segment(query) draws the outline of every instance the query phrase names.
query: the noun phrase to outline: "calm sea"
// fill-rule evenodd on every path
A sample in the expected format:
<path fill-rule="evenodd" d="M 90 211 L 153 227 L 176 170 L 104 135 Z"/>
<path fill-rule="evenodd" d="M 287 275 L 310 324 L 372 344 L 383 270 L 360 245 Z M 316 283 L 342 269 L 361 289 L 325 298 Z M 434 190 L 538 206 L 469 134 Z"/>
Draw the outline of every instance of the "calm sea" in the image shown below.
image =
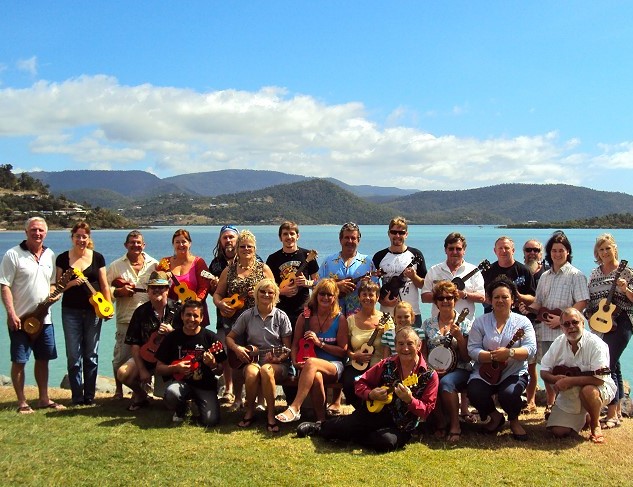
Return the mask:
<path fill-rule="evenodd" d="M 443 241 L 448 232 L 459 231 L 465 235 L 468 243 L 466 257 L 469 262 L 476 264 L 485 258 L 492 262 L 496 260 L 493 250 L 495 240 L 502 235 L 511 236 L 519 250 L 527 239 L 536 238 L 544 242 L 552 233 L 547 230 L 508 230 L 491 226 L 410 226 L 407 245 L 420 249 L 424 254 L 428 267 L 445 259 Z M 319 262 L 324 256 L 339 251 L 338 226 L 301 226 L 300 231 L 300 246 L 315 249 L 319 252 Z M 587 274 L 596 266 L 593 260 L 593 246 L 596 236 L 604 232 L 599 230 L 567 230 L 567 234 L 573 245 L 573 264 Z M 107 264 L 125 253 L 123 244 L 128 231 L 116 230 L 93 231 L 94 247 L 105 256 Z M 178 227 L 162 227 L 143 231 L 147 245 L 146 251 L 157 259 L 172 254 L 171 237 Z M 209 263 L 218 235 L 219 227 L 189 227 L 193 242 L 191 251 Z M 60 384 L 66 369 L 60 305 L 56 303 L 53 307 L 53 314 L 59 358 L 50 364 L 50 385 Z M 371 255 L 389 245 L 386 226 L 362 226 L 360 252 Z M 114 324 L 112 320 L 103 325 L 101 337 L 99 374 L 112 377 L 111 362 L 114 337 Z M 257 236 L 257 252 L 265 260 L 268 255 L 280 248 L 276 226 L 258 226 L 249 228 Z M 57 253 L 70 249 L 70 235 L 68 231 L 50 231 L 45 243 Z M 633 259 L 628 253 L 633 247 L 633 230 L 616 230 L 611 232 L 618 242 L 620 257 Z M 0 326 L 0 374 L 9 375 L 10 362 L 7 330 L 5 326 Z M 1 254 L 24 239 L 24 232 L 0 232 L 0 250 Z M 624 352 L 622 362 L 625 378 L 633 378 L 633 345 Z M 33 384 L 32 366 L 28 365 L 27 384 Z M 429 305 L 423 305 L 423 318 L 429 317 L 430 309 Z M 0 319 L 6 324 L 6 311 L 0 305 Z M 522 253 L 520 249 L 515 256 L 522 262 Z"/>

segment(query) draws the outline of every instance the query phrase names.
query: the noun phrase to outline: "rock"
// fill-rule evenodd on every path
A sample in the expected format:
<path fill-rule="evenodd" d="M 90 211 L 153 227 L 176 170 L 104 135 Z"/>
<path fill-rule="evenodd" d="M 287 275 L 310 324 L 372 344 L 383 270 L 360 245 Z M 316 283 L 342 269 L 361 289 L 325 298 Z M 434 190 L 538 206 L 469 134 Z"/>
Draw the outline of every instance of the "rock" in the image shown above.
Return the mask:
<path fill-rule="evenodd" d="M 10 377 L 4 375 L 0 375 L 0 385 L 5 386 L 7 386 L 12 384 L 12 381 Z"/>
<path fill-rule="evenodd" d="M 96 393 L 114 394 L 116 387 L 114 378 L 102 376 L 98 376 L 96 384 Z M 63 378 L 61 382 L 59 387 L 63 389 L 70 389 L 69 379 L 67 373 Z M 124 385 L 124 394 L 128 394 L 132 391 Z"/>

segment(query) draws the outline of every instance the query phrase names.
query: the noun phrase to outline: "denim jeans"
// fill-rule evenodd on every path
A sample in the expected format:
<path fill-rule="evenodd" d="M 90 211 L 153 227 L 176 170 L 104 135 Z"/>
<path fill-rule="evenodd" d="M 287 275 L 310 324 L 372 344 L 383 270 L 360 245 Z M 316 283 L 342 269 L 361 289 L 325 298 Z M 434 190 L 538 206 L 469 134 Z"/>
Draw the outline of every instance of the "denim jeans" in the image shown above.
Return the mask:
<path fill-rule="evenodd" d="M 77 404 L 93 400 L 95 395 L 98 366 L 98 350 L 102 320 L 98 318 L 93 310 L 76 309 L 62 307 L 62 318 L 66 349 L 68 375 L 72 394 L 72 403 Z"/>
<path fill-rule="evenodd" d="M 633 335 L 633 329 L 627 313 L 623 311 L 619 316 L 615 319 L 617 326 L 607 333 L 603 335 L 603 340 L 607 345 L 609 349 L 610 359 L 610 365 L 611 375 L 617 387 L 617 392 L 615 397 L 610 404 L 613 405 L 618 403 L 618 401 L 624 397 L 624 391 L 623 380 L 621 371 L 620 358 Z"/>
<path fill-rule="evenodd" d="M 164 399 L 167 408 L 176 412 L 180 417 L 184 417 L 187 410 L 187 401 L 191 399 L 195 402 L 198 408 L 200 415 L 199 421 L 202 426 L 209 427 L 217 425 L 220 420 L 220 406 L 216 389 L 208 390 L 194 387 L 185 382 L 175 381 L 169 384 L 165 390 Z"/>

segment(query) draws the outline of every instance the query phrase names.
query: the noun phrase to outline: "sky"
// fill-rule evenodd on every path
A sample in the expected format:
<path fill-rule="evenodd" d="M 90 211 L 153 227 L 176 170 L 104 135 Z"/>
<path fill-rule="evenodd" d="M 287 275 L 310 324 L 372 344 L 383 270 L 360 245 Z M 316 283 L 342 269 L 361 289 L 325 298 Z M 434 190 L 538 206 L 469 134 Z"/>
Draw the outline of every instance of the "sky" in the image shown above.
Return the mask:
<path fill-rule="evenodd" d="M 4 0 L 0 5 L 0 164 L 11 164 L 16 172 L 90 169 L 145 170 L 162 178 L 181 174 L 228 169 L 257 169 L 320 177 L 333 177 L 352 185 L 364 184 L 422 190 L 468 189 L 504 183 L 562 183 L 633 194 L 633 35 L 631 2 L 605 1 L 510 2 L 506 1 L 236 1 L 86 2 Z"/>

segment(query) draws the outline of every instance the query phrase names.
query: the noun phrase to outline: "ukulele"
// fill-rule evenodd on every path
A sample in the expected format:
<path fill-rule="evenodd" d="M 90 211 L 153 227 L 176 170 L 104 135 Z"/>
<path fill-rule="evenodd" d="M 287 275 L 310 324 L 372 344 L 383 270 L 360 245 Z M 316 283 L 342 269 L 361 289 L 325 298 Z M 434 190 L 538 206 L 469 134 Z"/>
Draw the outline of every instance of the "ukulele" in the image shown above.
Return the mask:
<path fill-rule="evenodd" d="M 251 345 L 247 345 L 246 347 L 250 361 L 247 363 L 252 363 L 258 360 L 260 355 L 265 355 L 270 352 L 273 356 L 278 357 L 285 353 L 290 352 L 290 349 L 284 346 L 278 346 L 266 348 L 261 348 Z M 248 364 L 241 361 L 233 350 L 229 348 L 228 351 L 228 364 L 234 369 L 240 369 Z"/>
<path fill-rule="evenodd" d="M 142 359 L 150 363 L 156 363 L 157 361 L 155 354 L 164 338 L 166 334 L 159 331 L 160 329 L 159 325 L 159 329 L 153 332 L 147 342 L 141 346 L 139 352 Z M 170 326 L 175 316 L 175 309 L 169 309 L 162 323 Z"/>
<path fill-rule="evenodd" d="M 562 314 L 562 310 L 560 308 L 550 309 L 545 307 L 541 307 L 538 311 L 536 318 L 537 321 L 542 322 L 550 319 L 555 316 L 559 316 Z"/>
<path fill-rule="evenodd" d="M 298 341 L 298 348 L 296 358 L 297 363 L 303 363 L 309 358 L 315 358 L 316 354 L 314 342 L 306 339 L 302 337 Z M 306 324 L 308 323 L 311 316 L 311 312 L 310 308 L 306 306 L 303 311 L 304 323 L 304 329 Z"/>
<path fill-rule="evenodd" d="M 384 401 L 367 399 L 366 402 L 366 407 L 370 413 L 379 413 L 383 409 L 385 405 L 390 404 L 393 400 L 393 394 L 396 386 L 400 381 L 396 381 L 395 383 L 388 387 L 389 391 L 387 398 Z M 419 377 L 423 374 L 411 374 L 410 376 L 401 381 L 404 386 L 410 387 L 416 385 L 417 385 Z"/>
<path fill-rule="evenodd" d="M 295 284 L 295 280 L 298 274 L 302 274 L 305 269 L 309 263 L 317 258 L 318 254 L 316 250 L 310 250 L 307 255 L 306 259 L 295 271 L 291 272 L 283 279 L 279 285 L 280 291 L 283 291 Z"/>
<path fill-rule="evenodd" d="M 89 301 L 92 305 L 97 316 L 102 319 L 108 319 L 112 317 L 114 313 L 114 308 L 111 302 L 105 299 L 103 294 L 95 289 L 90 282 L 86 279 L 83 283 L 87 286 L 91 294 Z M 85 277 L 81 270 L 77 269 L 73 269 L 74 274 L 81 279 L 85 279 Z"/>
<path fill-rule="evenodd" d="M 202 374 L 201 366 L 203 365 L 203 361 L 204 351 L 197 351 L 199 352 L 192 353 L 172 362 L 171 365 L 175 365 L 188 362 L 189 364 L 189 369 L 186 373 L 178 372 L 173 373 L 174 380 L 180 381 L 190 376 L 194 376 L 194 379 L 201 378 Z M 211 345 L 211 347 L 207 350 L 212 353 L 216 359 L 217 362 L 219 363 L 227 359 L 227 355 L 221 342 L 217 341 Z"/>
<path fill-rule="evenodd" d="M 364 279 L 369 279 L 372 277 L 378 277 L 382 275 L 382 270 L 376 270 L 374 271 L 370 271 L 364 274 L 354 278 L 348 277 L 333 276 L 332 278 L 337 282 L 345 280 L 349 280 L 352 284 L 356 285 L 360 281 Z M 347 293 L 342 293 L 342 291 L 338 297 L 344 297 Z"/>
<path fill-rule="evenodd" d="M 225 318 L 230 318 L 235 315 L 236 312 L 244 307 L 246 301 L 244 297 L 237 293 L 236 293 L 221 300 L 225 303 L 232 308 L 228 311 L 220 310 L 220 314 Z"/>
<path fill-rule="evenodd" d="M 114 287 L 118 289 L 123 288 L 127 286 L 129 286 L 134 293 L 147 293 L 147 289 L 134 287 L 132 284 L 121 277 L 114 279 L 111 284 Z"/>
<path fill-rule="evenodd" d="M 488 270 L 491 265 L 488 260 L 484 259 L 477 267 L 462 277 L 456 277 L 452 279 L 452 281 L 460 291 L 465 289 L 465 283 L 478 272 Z"/>
<path fill-rule="evenodd" d="M 564 365 L 554 366 L 552 373 L 554 375 L 562 375 L 571 377 L 582 376 L 606 375 L 610 375 L 611 371 L 609 367 L 604 367 L 594 371 L 583 371 L 578 367 L 569 367 Z"/>
<path fill-rule="evenodd" d="M 487 382 L 492 385 L 496 385 L 500 381 L 503 371 L 506 367 L 508 362 L 498 362 L 493 360 L 492 362 L 480 364 L 479 374 Z M 518 329 L 510 341 L 505 348 L 511 349 L 515 342 L 523 337 L 525 333 L 523 329 Z"/>
<path fill-rule="evenodd" d="M 391 277 L 387 282 L 383 283 L 380 290 L 379 299 L 382 300 L 389 295 L 389 299 L 394 299 L 398 297 L 400 291 L 404 286 L 406 284 L 406 280 L 404 276 L 404 271 L 409 268 L 413 267 L 413 266 L 422 262 L 422 257 L 416 254 L 413 259 L 399 275 Z M 385 272 L 381 270 L 381 275 Z"/>
<path fill-rule="evenodd" d="M 453 371 L 457 364 L 457 357 L 456 353 L 452 347 L 453 337 L 449 333 L 442 338 L 442 346 L 437 346 L 429 353 L 427 362 L 430 367 L 436 370 L 441 370 L 447 373 Z M 454 323 L 457 325 L 461 324 L 468 315 L 469 313 L 469 308 L 464 308 L 459 315 Z"/>
<path fill-rule="evenodd" d="M 59 294 L 63 292 L 67 284 L 74 275 L 73 269 L 67 269 L 62 275 L 55 285 L 55 288 L 44 301 L 38 304 L 34 310 L 20 317 L 22 330 L 26 332 L 31 340 L 35 341 L 40 334 L 43 328 L 42 323 L 48 313 L 48 310 Z"/>
<path fill-rule="evenodd" d="M 375 348 L 373 345 L 377 337 L 379 332 L 384 332 L 385 327 L 384 326 L 392 317 L 387 313 L 383 312 L 383 316 L 380 318 L 379 322 L 370 337 L 368 342 L 362 344 L 358 351 L 358 352 L 363 353 L 374 354 Z M 355 369 L 359 371 L 363 371 L 367 369 L 370 362 L 360 362 L 356 360 L 352 360 L 351 364 Z"/>
<path fill-rule="evenodd" d="M 169 258 L 162 258 L 159 263 L 156 267 L 157 270 L 162 270 L 168 274 L 171 279 L 173 283 L 173 289 L 177 296 L 179 301 L 183 302 L 190 299 L 193 300 L 198 300 L 198 297 L 196 293 L 190 289 L 186 283 L 180 283 L 176 277 L 170 269 L 171 264 Z"/>
<path fill-rule="evenodd" d="M 592 315 L 589 321 L 590 327 L 597 332 L 606 333 L 612 329 L 613 325 L 613 314 L 616 309 L 616 305 L 612 303 L 613 298 L 618 279 L 628 264 L 628 261 L 622 260 L 618 266 L 615 273 L 614 278 L 607 297 L 600 300 L 597 310 Z"/>

